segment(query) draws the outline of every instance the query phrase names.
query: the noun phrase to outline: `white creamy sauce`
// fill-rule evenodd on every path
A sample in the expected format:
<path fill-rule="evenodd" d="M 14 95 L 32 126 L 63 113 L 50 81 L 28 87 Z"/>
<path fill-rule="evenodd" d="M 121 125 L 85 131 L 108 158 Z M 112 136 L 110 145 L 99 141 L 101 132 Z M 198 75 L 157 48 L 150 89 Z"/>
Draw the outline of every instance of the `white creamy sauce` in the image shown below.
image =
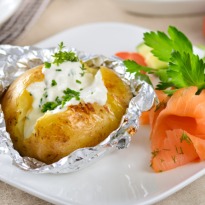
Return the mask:
<path fill-rule="evenodd" d="M 103 106 L 107 100 L 107 90 L 104 84 L 100 70 L 94 75 L 88 72 L 82 68 L 82 64 L 79 62 L 65 62 L 57 66 L 52 63 L 50 68 L 43 68 L 42 71 L 44 75 L 44 81 L 40 82 L 36 82 L 31 84 L 27 87 L 27 90 L 33 97 L 32 109 L 30 111 L 27 116 L 24 127 L 24 137 L 28 138 L 32 133 L 37 120 L 41 117 L 47 113 L 53 114 L 59 112 L 65 111 L 69 105 L 76 105 L 81 102 L 90 103 L 97 103 Z M 53 110 L 47 111 L 45 113 L 41 112 L 42 107 L 41 106 L 46 103 L 55 101 L 57 97 L 61 100 L 64 95 L 64 91 L 68 88 L 75 91 L 79 93 L 79 99 L 73 98 L 65 103 L 64 106 L 60 105 Z"/>

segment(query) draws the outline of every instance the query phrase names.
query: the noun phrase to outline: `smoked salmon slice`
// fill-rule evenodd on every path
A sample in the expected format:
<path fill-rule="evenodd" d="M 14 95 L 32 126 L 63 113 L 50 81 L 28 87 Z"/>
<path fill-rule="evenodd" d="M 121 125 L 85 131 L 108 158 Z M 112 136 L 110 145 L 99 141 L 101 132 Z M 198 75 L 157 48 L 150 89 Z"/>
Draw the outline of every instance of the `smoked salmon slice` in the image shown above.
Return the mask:
<path fill-rule="evenodd" d="M 169 170 L 188 163 L 198 159 L 203 160 L 205 159 L 205 89 L 200 94 L 196 94 L 198 88 L 193 86 L 186 88 L 182 88 L 176 91 L 170 98 L 166 103 L 166 105 L 157 113 L 153 114 L 153 118 L 151 122 L 152 131 L 150 136 L 151 144 L 152 155 L 151 164 L 152 168 L 157 172 Z"/>

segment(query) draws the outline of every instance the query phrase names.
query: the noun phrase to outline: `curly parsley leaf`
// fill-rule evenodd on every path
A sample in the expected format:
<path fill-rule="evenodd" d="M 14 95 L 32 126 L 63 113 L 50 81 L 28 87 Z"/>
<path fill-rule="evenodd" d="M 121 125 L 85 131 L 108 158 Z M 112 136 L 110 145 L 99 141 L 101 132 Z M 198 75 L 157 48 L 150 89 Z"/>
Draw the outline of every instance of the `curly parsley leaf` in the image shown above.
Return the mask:
<path fill-rule="evenodd" d="M 193 47 L 191 42 L 187 37 L 185 34 L 180 31 L 175 27 L 171 26 L 169 26 L 168 29 L 168 33 L 172 41 L 173 46 L 173 50 L 175 50 L 181 52 L 193 53 Z"/>
<path fill-rule="evenodd" d="M 167 68 L 162 68 L 164 69 L 156 69 L 149 73 L 152 73 L 156 75 L 157 77 L 158 75 L 159 80 L 163 82 L 167 82 L 168 80 L 167 72 Z"/>
<path fill-rule="evenodd" d="M 128 63 L 125 60 L 124 63 L 128 72 L 137 74 L 135 76 L 139 75 L 141 70 L 154 74 L 159 77 L 159 82 L 156 87 L 156 89 L 163 90 L 166 94 L 171 95 L 178 89 L 185 87 L 194 86 L 198 86 L 198 93 L 205 88 L 205 62 L 196 55 L 193 52 L 193 47 L 191 43 L 187 37 L 180 31 L 175 28 L 176 27 L 169 26 L 168 31 L 169 36 L 162 32 L 156 32 L 145 33 L 144 36 L 145 44 L 151 47 L 153 54 L 161 60 L 168 62 L 168 67 L 164 69 L 160 69 L 146 68 L 148 67 L 138 65 L 136 62 Z"/>
<path fill-rule="evenodd" d="M 175 50 L 181 52 L 185 51 L 188 52 L 193 52 L 192 44 L 191 43 L 187 37 L 180 31 L 176 28 L 172 26 L 169 26 L 168 31 L 169 36 L 163 32 L 160 31 L 156 32 L 148 32 L 144 34 L 144 41 L 146 45 L 152 48 L 152 51 L 151 51 L 154 55 L 154 56 L 158 57 L 158 59 L 162 61 L 169 62 L 171 55 L 172 51 Z"/>
<path fill-rule="evenodd" d="M 144 41 L 146 45 L 152 48 L 152 51 L 151 51 L 154 55 L 154 56 L 158 57 L 159 60 L 167 62 L 169 61 L 170 55 L 172 51 L 172 42 L 166 34 L 162 32 L 158 31 L 157 33 L 153 32 L 147 33 L 144 34 Z"/>
<path fill-rule="evenodd" d="M 135 76 L 139 79 L 145 81 L 151 85 L 152 85 L 152 84 L 148 76 L 147 75 L 142 73 L 141 71 L 149 72 L 153 71 L 151 70 L 153 69 L 145 66 L 142 66 L 136 63 L 135 61 L 131 60 L 127 60 L 123 61 L 124 64 L 127 68 L 127 72 L 134 73 L 135 73 Z"/>
<path fill-rule="evenodd" d="M 170 89 L 168 90 L 164 90 L 163 92 L 169 96 L 171 96 L 178 90 L 176 89 Z"/>
<path fill-rule="evenodd" d="M 174 86 L 171 82 L 165 81 L 161 81 L 156 85 L 156 89 L 159 90 L 165 90 L 166 89 Z"/>
<path fill-rule="evenodd" d="M 170 80 L 169 80 L 176 88 L 180 88 L 192 86 L 197 86 L 199 91 L 200 90 L 205 88 L 205 77 L 204 73 L 205 69 L 205 65 L 202 59 L 199 59 L 199 56 L 192 53 L 187 53 L 183 52 L 181 53 L 175 50 L 172 54 L 170 61 L 169 66 L 167 70 L 167 74 Z"/>
<path fill-rule="evenodd" d="M 142 71 L 148 72 L 153 70 L 154 69 L 144 66 L 142 66 L 136 63 L 135 61 L 131 60 L 127 60 L 123 61 L 124 64 L 127 68 L 127 72 L 133 73 L 137 73 L 137 74 L 141 72 Z"/>

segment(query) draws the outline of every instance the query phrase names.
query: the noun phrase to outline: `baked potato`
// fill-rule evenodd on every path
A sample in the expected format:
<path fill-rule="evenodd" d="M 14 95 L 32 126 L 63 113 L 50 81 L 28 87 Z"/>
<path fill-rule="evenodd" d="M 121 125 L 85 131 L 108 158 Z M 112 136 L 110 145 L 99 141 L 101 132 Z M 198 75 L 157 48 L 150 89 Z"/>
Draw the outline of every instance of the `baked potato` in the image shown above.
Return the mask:
<path fill-rule="evenodd" d="M 6 128 L 11 137 L 15 149 L 23 156 L 31 157 L 48 164 L 55 162 L 79 148 L 94 146 L 101 142 L 114 130 L 119 126 L 122 117 L 125 113 L 132 95 L 129 86 L 123 82 L 121 78 L 112 70 L 105 67 L 101 67 L 100 70 L 104 84 L 107 90 L 107 100 L 104 106 L 97 103 L 86 103 L 80 100 L 79 104 L 67 106 L 64 111 L 58 112 L 44 112 L 41 117 L 36 120 L 34 127 L 29 136 L 25 136 L 25 128 L 30 124 L 26 123 L 28 114 L 33 109 L 32 104 L 34 100 L 32 95 L 27 89 L 30 84 L 37 82 L 44 81 L 43 64 L 27 71 L 15 80 L 10 86 L 2 98 L 2 111 L 3 109 L 6 124 Z M 86 72 L 94 73 L 92 68 L 87 67 Z"/>

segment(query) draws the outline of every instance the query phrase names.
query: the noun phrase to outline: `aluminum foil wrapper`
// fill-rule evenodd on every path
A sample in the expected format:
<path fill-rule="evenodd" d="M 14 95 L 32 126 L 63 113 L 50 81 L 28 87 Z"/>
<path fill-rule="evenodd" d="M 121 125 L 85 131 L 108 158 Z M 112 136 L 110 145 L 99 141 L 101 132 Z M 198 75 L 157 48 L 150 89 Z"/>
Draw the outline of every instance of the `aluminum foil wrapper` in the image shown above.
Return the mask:
<path fill-rule="evenodd" d="M 107 57 L 99 55 L 89 55 L 71 48 L 67 49 L 75 52 L 81 60 L 94 67 L 105 66 L 116 71 L 123 80 L 128 83 L 134 96 L 131 100 L 128 108 L 125 114 L 122 118 L 121 123 L 117 129 L 111 133 L 106 139 L 96 146 L 79 149 L 58 161 L 52 164 L 48 165 L 30 157 L 21 157 L 19 153 L 14 148 L 9 133 L 6 132 L 6 127 L 2 110 L 0 110 L 0 154 L 8 154 L 12 159 L 13 165 L 30 172 L 37 173 L 67 173 L 76 171 L 85 167 L 99 159 L 111 151 L 128 147 L 130 143 L 132 135 L 135 134 L 139 127 L 139 118 L 142 112 L 150 109 L 153 105 L 156 98 L 153 88 L 148 84 L 146 82 L 135 79 L 134 75 L 127 73 L 125 67 L 121 61 L 115 57 Z M 12 82 L 17 77 L 27 70 L 41 64 L 46 61 L 51 61 L 51 57 L 56 50 L 53 48 L 44 49 L 30 46 L 22 47 L 6 45 L 0 45 L 0 96 Z"/>

